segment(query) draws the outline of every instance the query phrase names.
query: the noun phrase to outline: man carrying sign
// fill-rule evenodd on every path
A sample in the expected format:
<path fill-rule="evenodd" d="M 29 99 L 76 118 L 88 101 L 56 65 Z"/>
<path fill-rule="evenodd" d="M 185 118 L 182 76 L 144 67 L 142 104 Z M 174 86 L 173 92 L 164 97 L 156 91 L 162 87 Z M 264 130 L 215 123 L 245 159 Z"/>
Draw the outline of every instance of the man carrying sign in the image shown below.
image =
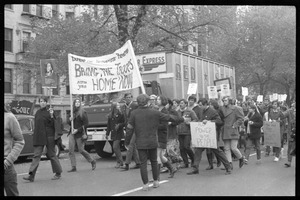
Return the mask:
<path fill-rule="evenodd" d="M 204 123 L 205 125 L 208 121 L 217 123 L 216 124 L 216 126 L 220 126 L 224 125 L 217 111 L 209 106 L 207 99 L 201 99 L 201 102 L 203 106 L 203 110 L 200 121 Z M 222 162 L 226 169 L 226 173 L 224 174 L 231 174 L 231 168 L 230 164 L 225 155 L 225 153 L 218 148 L 214 149 L 210 148 L 211 152 L 213 152 L 218 159 Z M 195 147 L 194 162 L 193 167 L 192 171 L 191 171 L 187 173 L 188 175 L 197 174 L 199 173 L 199 165 L 201 160 L 202 154 L 202 152 L 206 149 L 197 147 L 196 149 Z M 212 156 L 211 154 L 207 154 L 208 159 Z"/>

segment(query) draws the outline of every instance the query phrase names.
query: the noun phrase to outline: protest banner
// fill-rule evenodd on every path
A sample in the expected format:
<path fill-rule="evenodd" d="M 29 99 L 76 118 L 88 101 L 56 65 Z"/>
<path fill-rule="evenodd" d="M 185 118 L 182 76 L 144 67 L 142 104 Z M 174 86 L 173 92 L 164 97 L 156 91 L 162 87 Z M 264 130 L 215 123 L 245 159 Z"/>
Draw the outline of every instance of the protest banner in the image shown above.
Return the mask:
<path fill-rule="evenodd" d="M 244 87 L 242 87 L 242 95 L 244 96 L 248 96 L 248 88 Z"/>
<path fill-rule="evenodd" d="M 263 102 L 263 95 L 258 95 L 257 98 L 257 102 Z"/>
<path fill-rule="evenodd" d="M 209 86 L 207 87 L 208 95 L 209 99 L 216 99 L 214 98 L 218 99 L 218 97 L 217 86 Z"/>
<path fill-rule="evenodd" d="M 143 94 L 144 92 L 145 94 L 142 80 L 137 63 L 130 40 L 129 39 L 122 47 L 111 54 L 103 56 L 97 57 L 85 57 L 79 56 L 72 54 L 68 54 L 69 69 L 70 93 L 75 94 L 97 94 L 115 92 L 133 89 L 133 88 L 142 87 Z"/>
<path fill-rule="evenodd" d="M 269 99 L 271 103 L 274 99 L 273 100 L 273 95 L 269 95 Z"/>
<path fill-rule="evenodd" d="M 191 134 L 191 138 L 192 145 L 193 147 L 212 148 L 216 149 L 217 148 L 217 144 L 216 131 L 215 122 L 211 122 L 209 121 L 205 124 L 204 124 L 201 122 L 190 122 Z"/>
<path fill-rule="evenodd" d="M 282 99 L 282 101 L 286 101 L 287 95 L 285 94 L 283 94 Z"/>
<path fill-rule="evenodd" d="M 224 96 L 230 96 L 231 94 L 229 87 L 229 84 L 221 84 L 221 94 L 222 98 Z"/>
<path fill-rule="evenodd" d="M 263 124 L 264 140 L 264 144 L 268 146 L 279 147 L 281 147 L 280 130 L 280 123 L 278 122 L 274 122 L 264 121 Z"/>
<path fill-rule="evenodd" d="M 278 100 L 278 94 L 277 93 L 273 93 L 273 101 L 276 100 Z"/>
<path fill-rule="evenodd" d="M 57 88 L 58 79 L 57 74 L 57 60 L 55 59 L 41 59 L 40 61 L 41 83 L 43 88 Z"/>
<path fill-rule="evenodd" d="M 197 94 L 197 86 L 198 88 L 197 83 L 189 83 L 187 94 L 189 95 L 193 94 Z"/>

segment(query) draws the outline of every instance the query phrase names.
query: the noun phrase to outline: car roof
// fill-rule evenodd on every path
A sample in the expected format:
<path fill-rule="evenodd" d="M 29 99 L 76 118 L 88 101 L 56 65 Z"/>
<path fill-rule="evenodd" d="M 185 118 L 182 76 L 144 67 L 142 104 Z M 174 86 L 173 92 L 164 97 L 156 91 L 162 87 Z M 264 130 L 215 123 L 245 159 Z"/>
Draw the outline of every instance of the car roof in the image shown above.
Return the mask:
<path fill-rule="evenodd" d="M 29 115 L 19 114 L 15 114 L 15 117 L 18 119 L 25 119 L 32 118 L 33 120 L 34 116 L 33 115 Z"/>

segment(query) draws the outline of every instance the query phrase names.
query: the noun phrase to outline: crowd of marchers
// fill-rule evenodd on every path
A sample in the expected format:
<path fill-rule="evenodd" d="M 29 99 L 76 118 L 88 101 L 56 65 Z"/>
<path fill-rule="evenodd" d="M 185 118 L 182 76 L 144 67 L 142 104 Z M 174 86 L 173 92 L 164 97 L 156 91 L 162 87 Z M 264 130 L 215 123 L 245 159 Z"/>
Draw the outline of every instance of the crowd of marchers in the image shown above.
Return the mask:
<path fill-rule="evenodd" d="M 296 128 L 295 121 L 296 103 L 292 103 L 290 109 L 286 104 L 276 101 L 269 102 L 269 98 L 265 98 L 263 102 L 259 103 L 249 97 L 245 102 L 240 102 L 228 96 L 217 99 L 210 99 L 202 98 L 197 101 L 196 96 L 190 96 L 186 99 L 170 99 L 164 96 L 160 96 L 141 94 L 134 103 L 132 93 L 127 93 L 124 97 L 125 102 L 122 106 L 117 102 L 113 102 L 108 119 L 106 136 L 112 135 L 113 147 L 116 157 L 116 168 L 126 171 L 139 168 L 143 185 L 142 189 L 148 191 L 152 181 L 154 189 L 160 186 L 160 173 L 169 172 L 169 178 L 173 177 L 180 168 L 189 168 L 187 175 L 199 174 L 199 167 L 204 149 L 209 164 L 206 170 L 214 170 L 214 162 L 218 168 L 223 164 L 226 176 L 233 172 L 233 161 L 239 161 L 239 169 L 250 162 L 250 150 L 254 147 L 256 151 L 256 164 L 262 164 L 261 150 L 264 145 L 264 132 L 263 127 L 264 121 L 275 121 L 280 123 L 280 133 L 281 147 L 274 147 L 266 146 L 265 156 L 270 156 L 272 148 L 275 163 L 281 159 L 284 144 L 287 144 L 287 161 L 283 166 L 291 168 L 292 158 L 295 154 L 296 145 L 295 134 Z M 33 138 L 34 154 L 28 176 L 22 178 L 27 181 L 34 182 L 44 146 L 48 148 L 47 155 L 50 160 L 54 176 L 51 180 L 59 180 L 62 176 L 62 168 L 54 150 L 57 132 L 61 131 L 59 121 L 53 113 L 53 109 L 47 107 L 48 98 L 42 96 L 39 100 L 40 108 L 35 115 L 35 126 Z M 5 111 L 4 160 L 4 188 L 7 195 L 18 195 L 17 178 L 13 163 L 18 157 L 24 144 L 19 124 L 12 114 Z M 77 143 L 78 150 L 91 165 L 93 171 L 96 167 L 96 162 L 89 153 L 84 150 L 84 141 L 83 136 L 89 122 L 86 113 L 83 108 L 80 99 L 75 99 L 73 103 L 73 115 L 69 124 L 73 123 L 73 132 L 69 134 L 69 154 L 72 168 L 67 172 L 77 172 L 74 150 Z M 190 122 L 215 123 L 216 131 L 217 148 L 192 147 L 191 142 L 192 138 Z M 126 158 L 124 162 L 120 148 L 120 142 L 125 138 Z M 153 179 L 149 181 L 147 165 L 151 165 Z M 134 167 L 129 167 L 132 160 L 136 163 Z"/>

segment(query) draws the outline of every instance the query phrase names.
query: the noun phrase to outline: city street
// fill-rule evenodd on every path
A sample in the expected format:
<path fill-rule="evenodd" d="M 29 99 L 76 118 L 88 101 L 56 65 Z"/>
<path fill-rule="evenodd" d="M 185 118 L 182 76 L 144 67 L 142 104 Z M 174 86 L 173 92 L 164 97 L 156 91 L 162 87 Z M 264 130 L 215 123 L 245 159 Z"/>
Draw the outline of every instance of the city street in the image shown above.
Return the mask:
<path fill-rule="evenodd" d="M 108 159 L 102 159 L 95 153 L 90 153 L 97 160 L 97 168 L 92 172 L 91 165 L 78 153 L 76 153 L 77 163 L 77 172 L 71 173 L 66 173 L 70 168 L 70 162 L 68 153 L 64 152 L 59 156 L 63 171 L 61 180 L 51 180 L 53 174 L 51 168 L 50 162 L 44 159 L 40 163 L 34 183 L 26 182 L 22 178 L 27 175 L 30 164 L 30 160 L 15 165 L 18 176 L 18 185 L 21 196 L 295 196 L 295 158 L 293 158 L 292 167 L 288 168 L 283 167 L 286 160 L 286 145 L 285 147 L 284 156 L 279 162 L 275 163 L 272 156 L 266 157 L 262 156 L 262 165 L 255 164 L 256 158 L 253 149 L 249 162 L 241 170 L 238 166 L 238 161 L 233 162 L 234 168 L 231 175 L 224 175 L 225 171 L 221 170 L 215 166 L 214 170 L 204 170 L 209 165 L 204 151 L 202 160 L 200 164 L 200 173 L 197 175 L 185 175 L 191 169 L 180 169 L 175 175 L 173 179 L 168 179 L 168 173 L 161 174 L 161 184 L 159 188 L 152 188 L 147 192 L 141 190 L 142 183 L 139 169 L 132 169 L 126 172 L 114 168 L 115 164 L 115 157 Z M 151 166 L 148 164 L 149 179 L 153 178 L 150 170 Z M 63 143 L 66 144 L 66 139 L 63 135 Z"/>

